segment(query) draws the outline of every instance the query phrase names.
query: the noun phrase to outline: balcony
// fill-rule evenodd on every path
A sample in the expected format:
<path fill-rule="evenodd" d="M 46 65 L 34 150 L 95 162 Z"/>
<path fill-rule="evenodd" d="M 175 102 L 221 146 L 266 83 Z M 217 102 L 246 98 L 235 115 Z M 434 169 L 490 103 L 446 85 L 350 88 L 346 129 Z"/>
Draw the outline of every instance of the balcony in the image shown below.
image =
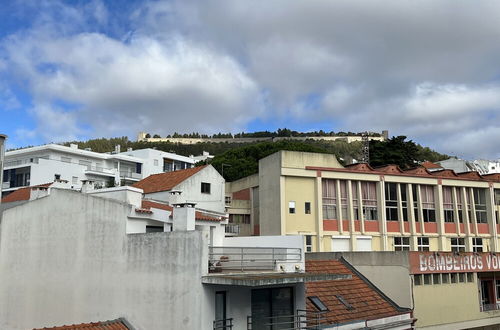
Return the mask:
<path fill-rule="evenodd" d="M 225 233 L 228 235 L 235 236 L 240 234 L 240 226 L 236 224 L 227 224 L 225 227 Z"/>
<path fill-rule="evenodd" d="M 142 175 L 140 173 L 136 173 L 131 171 L 120 171 L 120 177 L 125 179 L 135 181 L 139 181 L 142 179 Z"/>
<path fill-rule="evenodd" d="M 233 318 L 229 318 L 227 319 L 217 320 L 213 321 L 213 330 L 232 330 L 233 328 Z"/>
<path fill-rule="evenodd" d="M 296 314 L 290 315 L 280 315 L 268 317 L 259 317 L 247 316 L 247 330 L 268 329 L 287 329 L 291 330 L 322 329 L 327 325 L 326 312 L 321 312 L 301 310 L 297 310 Z"/>
<path fill-rule="evenodd" d="M 282 248 L 260 247 L 211 247 L 209 251 L 209 273 L 232 272 L 261 271 L 276 271 L 280 265 L 284 268 L 284 264 L 289 263 L 302 263 L 302 253 L 300 248 Z"/>
<path fill-rule="evenodd" d="M 108 168 L 104 168 L 100 166 L 87 166 L 86 173 L 86 174 L 90 174 L 109 177 L 114 177 L 116 173 L 116 170 L 114 169 Z"/>
<path fill-rule="evenodd" d="M 497 304 L 482 304 L 480 307 L 481 312 L 495 311 L 500 310 L 500 303 L 495 303 Z"/>

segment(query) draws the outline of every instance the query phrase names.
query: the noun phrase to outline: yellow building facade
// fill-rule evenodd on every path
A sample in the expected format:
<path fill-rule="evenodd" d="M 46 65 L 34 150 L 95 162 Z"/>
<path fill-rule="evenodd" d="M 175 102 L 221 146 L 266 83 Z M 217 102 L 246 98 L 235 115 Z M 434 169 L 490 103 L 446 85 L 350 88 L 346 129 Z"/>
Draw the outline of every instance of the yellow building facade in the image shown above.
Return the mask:
<path fill-rule="evenodd" d="M 306 236 L 306 251 L 316 252 L 345 251 L 393 251 L 397 250 L 493 252 L 500 252 L 498 237 L 498 207 L 500 203 L 500 175 L 481 176 L 476 173 L 457 174 L 449 170 L 429 172 L 422 167 L 404 171 L 393 165 L 374 169 L 365 164 L 359 164 L 343 167 L 333 155 L 286 151 L 281 151 L 260 160 L 258 174 L 227 184 L 228 198 L 233 205 L 228 205 L 230 215 L 242 201 L 234 197 L 248 191 L 245 207 L 237 212 L 245 212 L 251 216 L 246 233 L 257 235 L 288 235 L 301 234 Z"/>

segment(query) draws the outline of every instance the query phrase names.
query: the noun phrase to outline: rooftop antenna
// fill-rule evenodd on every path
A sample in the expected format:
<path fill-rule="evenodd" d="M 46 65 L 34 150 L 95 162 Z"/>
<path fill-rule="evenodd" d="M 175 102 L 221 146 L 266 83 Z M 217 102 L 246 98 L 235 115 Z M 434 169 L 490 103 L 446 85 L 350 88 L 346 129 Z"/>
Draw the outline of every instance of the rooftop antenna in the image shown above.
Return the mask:
<path fill-rule="evenodd" d="M 366 131 L 362 133 L 362 162 L 368 164 L 369 162 L 369 139 L 368 132 Z"/>

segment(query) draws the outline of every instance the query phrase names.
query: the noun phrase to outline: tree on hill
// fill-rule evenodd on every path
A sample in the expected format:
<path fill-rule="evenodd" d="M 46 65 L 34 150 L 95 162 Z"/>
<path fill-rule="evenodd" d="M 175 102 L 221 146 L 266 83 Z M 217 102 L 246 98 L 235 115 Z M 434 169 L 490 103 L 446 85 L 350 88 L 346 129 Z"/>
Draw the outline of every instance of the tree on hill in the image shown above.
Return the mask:
<path fill-rule="evenodd" d="M 233 181 L 254 174 L 258 172 L 258 161 L 263 158 L 280 150 L 302 151 L 307 152 L 328 153 L 328 151 L 308 143 L 285 140 L 286 141 L 272 142 L 263 142 L 232 149 L 227 151 L 220 155 L 214 157 L 210 163 L 221 173 L 223 172 L 224 176 L 227 181 Z M 224 163 L 224 171 L 222 171 L 222 166 Z"/>
<path fill-rule="evenodd" d="M 423 161 L 436 161 L 448 158 L 448 156 L 443 154 L 438 153 L 426 147 L 426 148 L 414 143 L 412 140 L 406 141 L 406 136 L 397 136 L 385 141 L 370 141 L 370 165 L 375 166 L 380 166 L 390 164 L 396 164 L 402 169 L 408 169 L 416 166 Z"/>

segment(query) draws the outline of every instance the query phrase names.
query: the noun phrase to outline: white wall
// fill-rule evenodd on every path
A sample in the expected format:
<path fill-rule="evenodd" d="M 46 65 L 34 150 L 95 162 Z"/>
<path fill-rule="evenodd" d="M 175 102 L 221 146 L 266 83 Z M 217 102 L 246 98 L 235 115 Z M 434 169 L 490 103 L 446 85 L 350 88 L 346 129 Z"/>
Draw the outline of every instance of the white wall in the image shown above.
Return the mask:
<path fill-rule="evenodd" d="M 173 189 L 182 191 L 182 197 L 188 202 L 192 202 L 196 203 L 196 207 L 199 208 L 222 213 L 225 212 L 225 181 L 221 175 L 211 166 L 208 166 L 190 177 L 175 187 Z M 211 183 L 211 194 L 201 193 L 201 182 Z"/>
<path fill-rule="evenodd" d="M 210 329 L 214 317 L 205 313 L 207 309 L 202 303 L 214 299 L 207 297 L 201 282 L 201 276 L 205 274 L 208 262 L 207 237 L 200 231 L 125 235 L 125 228 L 130 206 L 111 200 L 74 192 L 53 189 L 50 196 L 5 210 L 0 235 L 0 329 L 27 329 L 113 319 L 123 316 L 138 329 Z"/>

